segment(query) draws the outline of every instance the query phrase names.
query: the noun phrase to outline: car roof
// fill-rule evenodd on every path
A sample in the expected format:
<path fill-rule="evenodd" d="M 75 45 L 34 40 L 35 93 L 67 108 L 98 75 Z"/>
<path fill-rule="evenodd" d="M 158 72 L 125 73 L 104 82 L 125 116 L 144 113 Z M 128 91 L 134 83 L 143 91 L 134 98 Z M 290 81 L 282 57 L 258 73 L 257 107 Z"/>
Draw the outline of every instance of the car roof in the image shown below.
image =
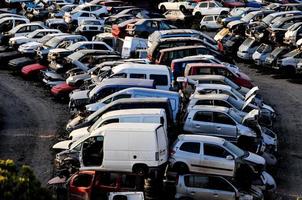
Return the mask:
<path fill-rule="evenodd" d="M 110 79 L 105 79 L 99 84 L 95 87 L 101 87 L 105 85 L 135 85 L 139 86 L 140 85 L 144 86 L 148 86 L 152 87 L 154 83 L 154 80 L 144 79 L 124 78 L 114 78 Z"/>
<path fill-rule="evenodd" d="M 231 86 L 220 84 L 199 84 L 196 88 L 196 90 L 207 89 L 207 88 L 216 89 L 223 89 L 227 90 L 231 89 Z"/>
<path fill-rule="evenodd" d="M 215 59 L 215 57 L 211 55 L 200 55 L 202 54 L 194 56 L 189 56 L 181 58 L 175 59 L 172 61 L 172 63 L 186 61 L 192 61 L 197 60 L 195 61 L 204 60 Z"/>
<path fill-rule="evenodd" d="M 164 112 L 164 109 L 157 109 L 153 108 L 147 109 L 149 108 L 145 108 L 143 109 L 128 109 L 112 111 L 109 112 L 104 114 L 102 117 L 103 119 L 111 117 L 117 117 L 125 115 L 153 115 L 151 114 L 157 115 L 162 114 L 160 113 Z"/>
<path fill-rule="evenodd" d="M 141 69 L 147 72 L 156 71 L 169 71 L 168 67 L 164 65 L 148 64 L 143 64 L 127 62 L 126 63 L 120 64 L 112 68 L 112 69 L 113 72 L 117 71 L 128 70 L 141 70 Z"/>
<path fill-rule="evenodd" d="M 204 105 L 196 105 L 190 110 L 205 111 L 210 111 L 215 112 L 213 111 L 224 112 L 228 112 L 229 110 L 229 108 L 224 107 L 220 106 Z"/>
<path fill-rule="evenodd" d="M 182 40 L 191 41 L 202 41 L 201 39 L 193 37 L 170 37 L 166 38 L 160 38 L 158 42 L 173 41 L 184 41 Z"/>
<path fill-rule="evenodd" d="M 190 75 L 188 76 L 187 77 L 194 80 L 222 80 L 226 79 L 226 77 L 221 75 Z"/>
<path fill-rule="evenodd" d="M 210 143 L 215 143 L 220 144 L 222 145 L 225 141 L 225 139 L 217 137 L 211 136 L 191 134 L 183 134 L 178 136 L 178 139 L 182 141 L 200 141 Z"/>
<path fill-rule="evenodd" d="M 161 52 L 165 52 L 178 50 L 193 49 L 202 48 L 206 48 L 205 46 L 201 45 L 195 45 L 197 46 L 191 45 L 193 46 L 182 46 L 178 47 L 166 48 L 159 51 Z"/>
<path fill-rule="evenodd" d="M 230 96 L 226 94 L 200 94 L 194 93 L 196 94 L 192 94 L 192 97 L 191 95 L 190 100 L 192 99 L 203 100 L 228 100 L 228 99 Z"/>
<path fill-rule="evenodd" d="M 226 68 L 226 66 L 221 64 L 211 63 L 190 63 L 186 65 L 190 68 L 197 67 L 206 67 L 221 68 Z"/>
<path fill-rule="evenodd" d="M 103 126 L 95 130 L 90 134 L 93 135 L 97 135 L 102 134 L 103 131 L 111 131 L 128 132 L 136 132 L 149 131 L 153 131 L 162 126 L 161 124 L 157 123 L 112 123 Z M 112 134 L 111 132 L 110 134 Z"/>

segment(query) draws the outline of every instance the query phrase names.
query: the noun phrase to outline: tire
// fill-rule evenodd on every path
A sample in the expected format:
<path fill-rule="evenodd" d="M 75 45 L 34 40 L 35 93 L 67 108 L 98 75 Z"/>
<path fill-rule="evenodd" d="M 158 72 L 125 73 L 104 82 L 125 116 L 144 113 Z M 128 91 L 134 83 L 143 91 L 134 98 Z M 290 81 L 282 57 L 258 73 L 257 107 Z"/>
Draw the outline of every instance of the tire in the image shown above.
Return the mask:
<path fill-rule="evenodd" d="M 174 170 L 180 174 L 187 174 L 185 173 L 189 172 L 189 168 L 188 167 L 185 163 L 179 162 L 181 163 L 176 163 L 174 166 Z"/>
<path fill-rule="evenodd" d="M 166 10 L 166 7 L 163 5 L 160 6 L 160 10 L 162 13 L 166 12 L 167 8 Z"/>
<path fill-rule="evenodd" d="M 186 10 L 185 6 L 180 6 L 179 8 L 181 12 L 185 13 L 186 11 Z"/>
<path fill-rule="evenodd" d="M 204 26 L 204 25 L 200 27 L 201 31 L 207 31 L 208 30 L 206 26 Z"/>
<path fill-rule="evenodd" d="M 202 17 L 202 16 L 200 12 L 196 12 L 194 16 L 198 19 L 201 19 Z"/>
<path fill-rule="evenodd" d="M 133 168 L 133 172 L 140 175 L 145 176 L 146 176 L 148 172 L 148 168 L 147 166 L 142 164 L 137 164 L 139 165 L 135 165 Z"/>
<path fill-rule="evenodd" d="M 228 12 L 227 11 L 223 11 L 219 14 L 223 16 L 228 14 Z"/>

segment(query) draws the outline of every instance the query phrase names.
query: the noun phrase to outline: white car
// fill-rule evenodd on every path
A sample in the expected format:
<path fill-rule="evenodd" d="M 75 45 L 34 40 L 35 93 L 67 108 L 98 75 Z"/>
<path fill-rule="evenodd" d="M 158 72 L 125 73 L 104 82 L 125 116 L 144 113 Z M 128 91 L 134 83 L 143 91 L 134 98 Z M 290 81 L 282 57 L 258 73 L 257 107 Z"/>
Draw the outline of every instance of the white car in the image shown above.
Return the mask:
<path fill-rule="evenodd" d="M 237 55 L 240 59 L 245 60 L 251 60 L 253 54 L 259 46 L 259 42 L 258 42 L 253 38 L 249 38 L 251 37 L 247 38 L 246 39 L 239 47 L 237 53 Z"/>
<path fill-rule="evenodd" d="M 206 174 L 212 174 L 233 177 L 240 166 L 247 166 L 247 170 L 246 173 L 257 174 L 261 174 L 264 169 L 265 165 L 265 161 L 262 157 L 250 152 L 243 150 L 231 143 L 221 138 L 208 136 L 196 135 L 180 135 L 174 144 L 172 148 L 170 160 L 169 160 L 173 169 L 181 173 L 194 172 Z"/>
<path fill-rule="evenodd" d="M 102 5 L 98 5 L 87 3 L 85 4 L 79 5 L 79 6 L 73 9 L 70 13 L 73 14 L 78 13 L 80 11 L 87 12 L 91 12 L 89 13 L 93 14 L 98 17 L 102 17 L 108 14 L 108 12 L 107 7 Z"/>
<path fill-rule="evenodd" d="M 61 33 L 61 31 L 56 29 L 38 29 L 24 36 L 20 36 L 14 37 L 9 40 L 9 45 L 12 46 L 18 46 L 20 45 L 28 42 L 32 42 L 36 41 L 41 38 L 48 34 L 57 33 Z"/>
<path fill-rule="evenodd" d="M 202 16 L 209 15 L 226 15 L 229 13 L 230 9 L 225 7 L 220 3 L 215 1 L 203 1 L 199 3 L 195 6 L 195 7 L 192 14 L 197 17 L 201 18 Z"/>
<path fill-rule="evenodd" d="M 36 41 L 26 43 L 19 46 L 18 51 L 23 54 L 35 54 L 35 52 L 38 48 L 43 46 L 44 44 L 54 37 L 57 37 L 63 35 L 68 35 L 65 33 L 55 33 L 53 34 L 49 34 Z"/>
<path fill-rule="evenodd" d="M 81 20 L 88 19 L 96 19 L 96 17 L 93 13 L 85 11 L 79 11 L 75 13 L 70 12 L 69 14 L 69 12 L 65 12 L 64 17 L 63 15 L 64 22 L 68 24 L 72 23 L 77 22 L 78 26 Z"/>
<path fill-rule="evenodd" d="M 32 22 L 30 23 L 20 24 L 15 27 L 6 33 L 5 35 L 10 38 L 19 36 L 23 36 L 34 31 L 38 29 L 46 29 L 47 27 L 42 24 L 44 23 L 40 22 Z"/>
<path fill-rule="evenodd" d="M 264 64 L 266 58 L 272 51 L 273 50 L 271 45 L 265 44 L 266 43 L 262 43 L 256 50 L 252 56 L 253 60 L 254 60 L 256 65 L 260 65 Z"/>
<path fill-rule="evenodd" d="M 103 32 L 104 28 L 104 20 L 94 19 L 84 19 L 79 22 L 79 26 L 77 28 L 75 32 Z"/>
<path fill-rule="evenodd" d="M 183 11 L 189 10 L 193 10 L 196 5 L 196 3 L 194 1 L 190 0 L 171 0 L 167 2 L 163 2 L 158 5 L 158 9 L 160 9 L 162 13 L 166 12 L 168 10 L 179 10 L 185 12 Z"/>
<path fill-rule="evenodd" d="M 299 49 L 294 49 L 294 50 L 284 55 L 282 59 L 277 60 L 277 66 L 275 68 L 285 71 L 290 71 L 295 72 L 297 67 L 297 64 L 302 61 L 302 51 L 298 48 Z"/>
<path fill-rule="evenodd" d="M 201 21 L 200 24 L 200 29 L 204 31 L 209 30 L 213 30 L 220 29 L 222 26 L 217 20 L 219 16 L 217 15 L 210 15 L 208 16 L 204 16 Z"/>

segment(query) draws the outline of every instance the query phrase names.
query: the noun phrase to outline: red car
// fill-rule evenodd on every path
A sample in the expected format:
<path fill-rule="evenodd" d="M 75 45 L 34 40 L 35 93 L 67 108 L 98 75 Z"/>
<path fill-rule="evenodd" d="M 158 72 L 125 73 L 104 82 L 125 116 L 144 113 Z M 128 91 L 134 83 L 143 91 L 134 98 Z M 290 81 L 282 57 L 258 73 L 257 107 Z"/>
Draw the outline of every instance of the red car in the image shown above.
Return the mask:
<path fill-rule="evenodd" d="M 251 81 L 251 79 L 245 74 L 241 72 L 240 72 L 236 69 L 231 69 L 231 67 L 226 67 L 225 65 L 208 63 L 190 63 L 192 64 L 187 64 L 184 74 L 185 76 L 194 75 L 221 75 L 226 77 L 230 79 L 239 85 L 248 88 L 253 88 L 254 86 Z"/>
<path fill-rule="evenodd" d="M 66 83 L 63 83 L 59 84 L 51 88 L 51 93 L 56 97 L 65 97 L 76 88 L 75 86 L 71 86 Z"/>
<path fill-rule="evenodd" d="M 69 192 L 68 190 L 69 198 L 67 198 L 71 200 L 88 199 L 106 199 L 108 193 L 111 192 L 138 191 L 143 191 L 144 180 L 143 176 L 140 176 L 136 174 L 132 174 L 117 172 L 88 171 L 79 171 L 71 177 L 69 184 Z"/>
<path fill-rule="evenodd" d="M 21 74 L 22 72 L 23 77 L 33 77 L 39 74 L 40 71 L 43 70 L 47 69 L 49 67 L 40 64 L 38 63 L 34 63 L 36 64 L 32 64 L 25 66 L 21 69 Z"/>
<path fill-rule="evenodd" d="M 231 8 L 240 7 L 245 7 L 245 3 L 243 2 L 242 2 L 235 0 L 224 0 L 223 2 L 223 6 Z"/>

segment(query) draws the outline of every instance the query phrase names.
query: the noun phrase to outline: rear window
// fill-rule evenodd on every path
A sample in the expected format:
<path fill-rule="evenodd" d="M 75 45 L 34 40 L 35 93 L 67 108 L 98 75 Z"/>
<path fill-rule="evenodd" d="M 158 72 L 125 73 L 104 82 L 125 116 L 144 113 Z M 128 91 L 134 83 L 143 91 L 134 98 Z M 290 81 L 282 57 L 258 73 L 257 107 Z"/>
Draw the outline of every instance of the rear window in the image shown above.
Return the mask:
<path fill-rule="evenodd" d="M 168 79 L 167 75 L 160 75 L 150 74 L 150 79 L 154 80 L 154 84 L 156 85 L 163 86 L 167 86 L 168 84 Z"/>
<path fill-rule="evenodd" d="M 146 79 L 146 75 L 144 74 L 130 74 L 130 78 L 144 79 Z"/>

